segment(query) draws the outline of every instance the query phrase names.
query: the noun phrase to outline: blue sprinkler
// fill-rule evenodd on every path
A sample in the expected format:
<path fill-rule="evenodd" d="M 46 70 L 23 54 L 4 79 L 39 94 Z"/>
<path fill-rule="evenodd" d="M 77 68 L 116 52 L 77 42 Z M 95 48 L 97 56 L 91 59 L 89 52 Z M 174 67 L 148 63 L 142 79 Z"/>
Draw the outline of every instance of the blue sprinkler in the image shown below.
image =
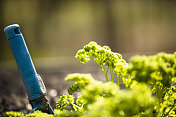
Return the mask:
<path fill-rule="evenodd" d="M 35 112 L 33 111 L 39 110 L 46 113 L 50 114 L 54 114 L 54 113 L 51 107 L 48 102 L 48 101 L 45 97 L 46 93 L 46 89 L 43 82 L 41 78 L 37 73 L 34 66 L 28 50 L 22 34 L 20 31 L 19 26 L 18 24 L 12 24 L 14 25 L 10 25 L 5 28 L 4 31 L 5 32 L 10 46 L 13 54 L 15 58 L 22 77 L 22 79 L 26 88 L 27 93 L 28 95 L 28 99 L 33 109 L 30 113 Z"/>

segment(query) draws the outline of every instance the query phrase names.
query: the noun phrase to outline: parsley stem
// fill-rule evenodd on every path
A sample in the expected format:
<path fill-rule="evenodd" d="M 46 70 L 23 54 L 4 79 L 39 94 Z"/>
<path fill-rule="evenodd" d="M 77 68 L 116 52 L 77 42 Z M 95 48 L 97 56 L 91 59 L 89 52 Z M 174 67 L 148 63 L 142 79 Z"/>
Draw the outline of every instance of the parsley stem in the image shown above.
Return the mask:
<path fill-rule="evenodd" d="M 109 68 L 109 65 L 108 65 L 106 73 L 106 79 L 108 79 L 108 76 L 107 76 Z"/>
<path fill-rule="evenodd" d="M 104 66 L 102 66 L 99 64 L 100 67 L 104 74 L 105 74 L 106 78 L 106 82 L 108 82 L 108 78 L 107 73 L 105 70 Z"/>
<path fill-rule="evenodd" d="M 120 75 L 118 75 L 118 86 L 120 86 Z"/>
<path fill-rule="evenodd" d="M 108 74 L 107 76 L 108 69 L 106 73 L 104 66 L 102 68 L 104 69 L 102 70 L 104 73 L 106 77 L 106 82 L 110 81 L 108 79 Z"/>
<path fill-rule="evenodd" d="M 113 73 L 112 66 L 110 66 L 110 70 L 112 82 L 113 82 L 114 78 Z"/>

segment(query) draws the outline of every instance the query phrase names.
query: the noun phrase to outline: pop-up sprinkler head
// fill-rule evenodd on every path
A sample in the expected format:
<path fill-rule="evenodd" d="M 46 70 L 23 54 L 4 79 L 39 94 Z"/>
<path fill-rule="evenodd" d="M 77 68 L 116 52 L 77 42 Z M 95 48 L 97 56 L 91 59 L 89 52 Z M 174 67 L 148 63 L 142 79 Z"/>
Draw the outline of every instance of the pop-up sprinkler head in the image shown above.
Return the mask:
<path fill-rule="evenodd" d="M 28 96 L 29 101 L 32 106 L 33 110 L 30 112 L 34 112 L 35 110 L 39 110 L 46 113 L 50 114 L 54 114 L 54 113 L 51 107 L 48 102 L 49 101 L 45 98 L 46 92 L 46 90 L 43 82 L 41 78 L 37 73 L 34 66 L 30 55 L 23 37 L 22 33 L 20 32 L 19 25 L 17 24 L 12 24 L 14 25 L 10 25 L 5 28 L 4 31 L 5 32 L 10 46 L 13 54 L 15 58 L 22 77 L 22 79 L 26 88 L 26 89 Z"/>

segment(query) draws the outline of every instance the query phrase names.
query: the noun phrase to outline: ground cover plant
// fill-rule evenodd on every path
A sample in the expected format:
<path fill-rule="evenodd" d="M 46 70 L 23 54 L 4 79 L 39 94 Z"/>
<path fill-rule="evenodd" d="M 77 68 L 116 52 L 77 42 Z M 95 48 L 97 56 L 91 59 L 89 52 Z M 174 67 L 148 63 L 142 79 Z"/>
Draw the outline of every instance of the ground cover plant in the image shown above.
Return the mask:
<path fill-rule="evenodd" d="M 151 56 L 140 56 L 138 55 L 131 58 L 129 63 L 126 62 L 119 53 L 112 52 L 110 48 L 106 46 L 102 47 L 95 42 L 91 41 L 91 42 L 78 51 L 75 57 L 83 63 L 86 63 L 91 60 L 95 61 L 100 67 L 102 71 L 105 75 L 106 82 L 104 83 L 100 81 L 95 80 L 90 74 L 85 74 L 75 73 L 67 75 L 65 79 L 67 81 L 72 81 L 74 82 L 71 86 L 67 88 L 69 94 L 61 96 L 58 102 L 57 101 L 56 109 L 54 109 L 55 115 L 51 115 L 37 111 L 33 113 L 24 115 L 23 113 L 19 112 L 6 112 L 3 116 L 18 117 L 51 117 L 55 116 L 68 117 L 88 117 L 92 116 L 97 117 L 171 117 L 176 116 L 176 87 L 175 89 L 176 81 L 176 52 L 172 54 L 161 53 Z M 122 84 L 127 88 L 123 89 L 119 89 L 121 84 Z M 79 95 L 76 97 L 72 96 L 75 93 Z"/>

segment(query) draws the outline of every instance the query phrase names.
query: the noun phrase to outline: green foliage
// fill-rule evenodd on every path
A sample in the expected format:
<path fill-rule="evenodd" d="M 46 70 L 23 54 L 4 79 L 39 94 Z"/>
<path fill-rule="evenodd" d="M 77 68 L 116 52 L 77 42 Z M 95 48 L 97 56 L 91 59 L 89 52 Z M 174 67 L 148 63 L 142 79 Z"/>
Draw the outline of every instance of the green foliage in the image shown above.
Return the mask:
<path fill-rule="evenodd" d="M 108 82 L 104 83 L 96 80 L 89 74 L 82 74 L 78 73 L 70 74 L 65 77 L 66 81 L 72 81 L 74 82 L 71 86 L 67 88 L 69 95 L 65 95 L 61 96 L 58 102 L 54 111 L 56 115 L 50 115 L 37 111 L 31 114 L 24 115 L 19 112 L 6 112 L 6 116 L 15 117 L 32 117 L 37 116 L 48 117 L 52 117 L 56 116 L 61 117 L 111 117 L 171 117 L 176 116 L 176 56 L 176 52 L 173 54 L 160 53 L 156 55 L 150 56 L 136 56 L 132 57 L 128 65 L 122 58 L 120 54 L 112 52 L 110 48 L 106 46 L 102 47 L 95 42 L 91 42 L 82 49 L 77 52 L 76 57 L 78 59 L 83 63 L 87 62 L 91 59 L 98 63 L 100 67 L 104 73 L 106 77 L 107 81 L 109 80 L 107 76 L 108 71 L 110 71 L 112 82 Z M 81 96 L 74 97 L 72 94 L 75 92 L 80 92 Z M 127 89 L 120 89 L 119 86 L 123 82 Z M 118 82 L 116 85 L 113 81 L 116 74 L 118 78 Z"/>
<path fill-rule="evenodd" d="M 8 112 L 7 112 L 2 116 L 7 117 L 20 117 L 24 116 L 24 114 L 20 112 L 16 112 L 10 111 Z"/>
<path fill-rule="evenodd" d="M 104 116 L 120 117 L 139 116 L 144 116 L 148 117 L 153 115 L 154 105 L 155 107 L 155 101 L 153 97 L 150 89 L 146 84 L 142 84 L 137 82 L 133 82 L 131 86 L 132 90 L 128 91 L 124 90 L 120 90 L 118 86 L 115 83 L 111 82 L 102 83 L 102 82 L 94 80 L 94 82 L 92 82 L 85 86 L 85 88 L 80 90 L 81 94 L 81 95 L 76 101 L 76 105 L 80 108 L 78 108 L 77 112 L 79 112 L 79 116 L 97 116 L 95 117 Z"/>
<path fill-rule="evenodd" d="M 176 115 L 176 88 L 172 86 L 171 90 L 169 91 L 165 94 L 163 104 L 162 104 L 160 109 L 159 112 L 163 114 L 160 115 L 164 117 L 169 115 L 172 116 Z"/>
<path fill-rule="evenodd" d="M 66 106 L 74 103 L 74 97 L 71 95 L 62 95 L 64 96 L 60 96 L 60 98 L 58 102 L 57 101 L 56 109 L 58 109 L 62 111 L 63 110 L 67 107 Z"/>
<path fill-rule="evenodd" d="M 85 45 L 83 49 L 80 49 L 77 53 L 75 57 L 83 63 L 85 63 L 89 61 L 91 59 L 95 61 L 99 65 L 101 69 L 104 73 L 106 77 L 106 81 L 108 81 L 108 71 L 110 71 L 111 76 L 111 80 L 113 81 L 116 75 L 117 75 L 119 80 L 118 85 L 120 85 L 120 77 L 124 75 L 126 70 L 125 70 L 127 65 L 125 61 L 119 53 L 112 52 L 110 48 L 108 46 L 104 46 L 102 47 L 95 42 L 91 41 L 89 44 Z M 107 67 L 107 68 L 105 67 L 106 65 Z M 117 74 L 115 75 L 113 74 Z"/>
<path fill-rule="evenodd" d="M 40 111 L 36 110 L 38 111 L 36 111 L 33 113 L 25 115 L 25 117 L 53 117 L 53 115 L 51 114 L 44 113 Z"/>
<path fill-rule="evenodd" d="M 132 57 L 129 66 L 128 73 L 133 74 L 136 81 L 137 80 L 139 82 L 144 82 L 153 85 L 157 85 L 155 84 L 159 82 L 163 85 L 164 89 L 165 87 L 168 88 L 172 85 L 172 79 L 175 78 L 176 74 L 176 58 L 174 54 L 159 53 L 159 54 L 152 56 L 136 56 Z"/>
<path fill-rule="evenodd" d="M 157 55 L 149 56 L 135 56 L 131 58 L 128 69 L 128 75 L 129 73 L 132 77 L 134 81 L 135 80 L 138 82 L 142 82 L 148 84 L 151 88 L 154 94 L 156 94 L 156 98 L 158 99 L 158 104 L 156 107 L 156 111 L 158 112 L 158 116 L 164 116 L 169 115 L 169 116 L 176 112 L 172 111 L 174 110 L 175 106 L 174 102 L 176 90 L 172 90 L 176 88 L 174 86 L 176 83 L 176 53 L 173 54 L 159 53 Z"/>
<path fill-rule="evenodd" d="M 6 112 L 4 116 L 5 117 L 55 117 L 51 114 L 44 113 L 38 110 L 33 113 L 27 114 L 25 115 L 20 112 L 12 112 L 14 111 Z"/>
<path fill-rule="evenodd" d="M 136 84 L 136 86 L 131 91 L 121 90 L 118 92 L 117 92 L 115 96 L 109 99 L 110 98 L 102 98 L 101 100 L 97 101 L 93 104 L 92 105 L 90 110 L 85 114 L 88 114 L 83 116 L 93 116 L 100 117 L 104 116 L 115 117 L 127 117 L 138 116 L 149 117 L 153 116 L 154 100 L 155 99 L 151 96 L 151 92 L 149 88 L 149 87 L 144 84 Z"/>
<path fill-rule="evenodd" d="M 75 73 L 74 74 L 70 74 L 66 76 L 65 80 L 68 81 L 74 81 L 75 83 L 71 85 L 71 86 L 67 88 L 69 94 L 71 95 L 75 92 L 79 92 L 80 90 L 85 88 L 85 86 L 94 81 L 93 77 L 89 74 L 85 74 Z"/>
<path fill-rule="evenodd" d="M 85 87 L 85 89 L 81 91 L 81 94 L 82 100 L 84 103 L 84 104 L 83 108 L 86 109 L 87 109 L 89 105 L 94 103 L 99 100 L 105 98 L 109 98 L 109 99 L 114 97 L 118 91 L 119 87 L 114 83 L 110 82 L 104 83 L 97 81 L 93 83 L 92 83 Z"/>

